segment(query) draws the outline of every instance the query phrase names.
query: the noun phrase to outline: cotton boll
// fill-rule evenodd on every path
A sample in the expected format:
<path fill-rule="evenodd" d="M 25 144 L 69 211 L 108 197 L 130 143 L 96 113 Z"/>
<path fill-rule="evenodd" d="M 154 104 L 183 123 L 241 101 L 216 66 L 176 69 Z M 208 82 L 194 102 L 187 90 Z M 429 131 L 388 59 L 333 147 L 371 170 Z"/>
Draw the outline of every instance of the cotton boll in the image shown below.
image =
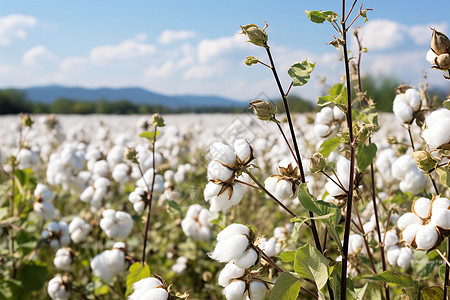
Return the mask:
<path fill-rule="evenodd" d="M 235 183 L 233 186 L 233 191 L 232 196 L 229 200 L 232 205 L 236 205 L 240 203 L 243 197 L 246 190 L 246 186 L 240 183 Z"/>
<path fill-rule="evenodd" d="M 333 115 L 335 120 L 342 121 L 344 120 L 346 116 L 344 112 L 342 112 L 342 111 L 338 106 L 334 106 L 333 109 Z"/>
<path fill-rule="evenodd" d="M 248 227 L 244 225 L 236 223 L 233 223 L 229 225 L 224 229 L 217 235 L 217 241 L 225 240 L 229 238 L 234 235 L 249 235 L 250 231 Z"/>
<path fill-rule="evenodd" d="M 266 296 L 267 292 L 267 286 L 262 282 L 258 280 L 255 280 L 251 282 L 249 286 L 249 290 L 248 294 L 249 294 L 251 300 L 264 300 Z"/>
<path fill-rule="evenodd" d="M 168 299 L 168 292 L 162 287 L 162 283 L 157 279 L 152 277 L 148 277 L 140 280 L 133 284 L 132 288 L 133 292 L 128 298 L 128 300 L 142 300 L 146 299 L 159 300 L 164 300 Z"/>
<path fill-rule="evenodd" d="M 349 245 L 348 252 L 349 254 L 353 254 L 358 252 L 363 249 L 364 238 L 358 234 L 353 234 L 349 236 Z"/>
<path fill-rule="evenodd" d="M 108 209 L 102 212 L 103 217 L 100 221 L 100 226 L 107 236 L 114 238 L 126 238 L 131 232 L 133 225 L 133 221 L 131 217 L 128 213 L 121 211 L 116 211 L 112 209 Z"/>
<path fill-rule="evenodd" d="M 418 249 L 427 250 L 431 249 L 437 242 L 439 237 L 439 235 L 436 229 L 433 225 L 425 225 L 417 232 L 415 241 Z"/>
<path fill-rule="evenodd" d="M 450 207 L 450 200 L 446 198 L 436 198 L 432 203 L 432 215 L 433 215 L 438 211 L 444 210 L 448 210 Z"/>
<path fill-rule="evenodd" d="M 389 264 L 393 266 L 395 266 L 397 263 L 398 258 L 400 254 L 400 248 L 396 245 L 397 246 L 393 246 L 386 251 L 386 256 Z"/>
<path fill-rule="evenodd" d="M 400 250 L 400 253 L 398 258 L 397 261 L 398 266 L 405 269 L 409 268 L 413 259 L 413 253 L 411 249 L 406 247 L 402 247 Z"/>
<path fill-rule="evenodd" d="M 405 177 L 400 183 L 399 187 L 402 192 L 409 192 L 415 194 L 419 193 L 421 190 L 425 188 L 426 184 L 426 178 L 422 172 L 416 168 L 412 171 L 408 172 Z"/>
<path fill-rule="evenodd" d="M 220 273 L 219 275 L 218 282 L 220 286 L 225 287 L 230 283 L 232 279 L 238 278 L 244 275 L 245 271 L 244 269 L 240 268 L 236 265 L 233 263 L 227 263 Z"/>
<path fill-rule="evenodd" d="M 422 221 L 418 216 L 411 212 L 407 213 L 406 213 L 399 218 L 397 222 L 397 225 L 400 230 L 402 230 L 408 226 L 412 224 L 422 224 Z"/>
<path fill-rule="evenodd" d="M 416 237 L 418 231 L 422 229 L 424 225 L 418 224 L 412 224 L 403 229 L 402 231 L 402 235 L 403 239 L 407 244 L 411 245 Z"/>
<path fill-rule="evenodd" d="M 427 53 L 426 56 L 426 60 L 432 64 L 434 65 L 435 64 L 435 60 L 437 57 L 437 55 L 433 52 L 434 51 L 430 49 Z"/>
<path fill-rule="evenodd" d="M 72 255 L 70 249 L 65 248 L 62 248 L 58 249 L 55 255 L 54 262 L 55 266 L 59 269 L 66 270 L 64 271 L 68 271 L 71 269 L 72 261 Z"/>
<path fill-rule="evenodd" d="M 411 89 L 406 90 L 404 96 L 405 94 L 405 98 L 414 112 L 416 112 L 420 110 L 421 106 L 421 99 L 419 91 L 415 90 L 417 89 L 409 88 Z"/>
<path fill-rule="evenodd" d="M 320 112 L 316 113 L 315 120 L 316 123 L 323 124 L 328 124 L 332 122 L 334 118 L 333 111 L 333 109 L 327 106 L 323 108 L 322 109 Z"/>
<path fill-rule="evenodd" d="M 430 216 L 431 208 L 431 202 L 429 199 L 422 197 L 413 202 L 412 209 L 415 214 L 421 218 L 424 219 Z"/>
<path fill-rule="evenodd" d="M 108 283 L 111 283 L 114 277 L 119 274 L 126 271 L 127 265 L 125 259 L 125 252 L 121 249 L 114 249 L 110 250 L 107 250 L 97 255 L 91 260 L 90 265 L 93 271 L 93 274 Z"/>
<path fill-rule="evenodd" d="M 263 238 L 259 240 L 260 242 L 258 246 L 267 256 L 272 257 L 276 256 L 280 253 L 281 249 L 281 244 L 279 243 L 277 243 L 276 239 L 272 237 L 268 240 L 264 238 Z"/>
<path fill-rule="evenodd" d="M 227 181 L 231 179 L 234 175 L 234 171 L 227 167 L 226 168 L 223 164 L 218 161 L 211 161 L 208 166 L 208 176 L 211 178 L 222 181 Z"/>
<path fill-rule="evenodd" d="M 433 112 L 426 117 L 426 123 L 428 128 L 423 131 L 422 135 L 425 140 L 431 149 L 435 149 L 441 146 L 450 142 L 450 132 L 448 129 L 450 126 L 450 110 L 443 108 L 445 109 L 440 109 Z"/>
<path fill-rule="evenodd" d="M 433 213 L 431 217 L 430 224 L 441 228 L 449 230 L 450 228 L 450 210 L 446 209 L 441 209 L 443 210 L 438 210 Z"/>
<path fill-rule="evenodd" d="M 53 300 L 68 300 L 70 295 L 63 280 L 60 274 L 57 274 L 56 276 L 49 281 L 48 285 L 47 290 L 49 297 Z"/>
<path fill-rule="evenodd" d="M 254 249 L 250 248 L 250 249 L 246 251 L 238 258 L 233 260 L 234 263 L 239 267 L 243 269 L 247 269 L 251 267 L 256 264 L 258 258 L 258 254 Z"/>
<path fill-rule="evenodd" d="M 33 207 L 34 212 L 41 218 L 45 220 L 52 220 L 55 216 L 56 213 L 55 208 L 53 204 L 48 202 L 43 201 L 41 202 L 34 202 Z"/>
<path fill-rule="evenodd" d="M 55 196 L 48 188 L 45 184 L 39 183 L 38 183 L 34 191 L 34 196 L 39 200 L 45 201 L 50 203 L 54 200 Z"/>
<path fill-rule="evenodd" d="M 379 173 L 383 178 L 387 182 L 391 182 L 395 179 L 392 173 L 392 165 L 397 158 L 395 150 L 390 148 L 386 148 L 388 149 L 384 149 L 377 153 L 377 157 L 375 163 L 376 168 L 378 169 Z"/>
<path fill-rule="evenodd" d="M 231 282 L 229 285 L 226 286 L 224 290 L 226 299 L 229 300 L 242 300 L 245 298 L 244 293 L 245 293 L 246 283 L 243 281 L 239 280 Z"/>
<path fill-rule="evenodd" d="M 252 149 L 250 145 L 246 140 L 242 139 L 237 139 L 234 144 L 234 151 L 236 155 L 240 160 L 242 163 L 246 163 L 250 161 L 252 154 Z"/>
<path fill-rule="evenodd" d="M 324 124 L 315 124 L 313 128 L 315 134 L 316 134 L 321 137 L 325 137 L 329 135 L 330 133 L 330 127 L 328 125 Z"/>
<path fill-rule="evenodd" d="M 233 149 L 229 146 L 219 142 L 215 142 L 210 148 L 210 153 L 212 157 L 213 160 L 217 160 L 227 165 L 230 165 L 234 163 L 236 159 L 236 155 Z"/>
<path fill-rule="evenodd" d="M 30 150 L 26 148 L 21 148 L 18 154 L 17 155 L 17 159 L 18 163 L 17 168 L 23 170 L 21 169 L 35 168 L 38 163 L 38 157 L 35 153 Z"/>
<path fill-rule="evenodd" d="M 404 94 L 399 94 L 394 98 L 393 107 L 393 111 L 395 116 L 399 119 L 405 123 L 410 123 L 413 119 L 414 118 L 413 114 L 413 110 L 407 101 Z"/>
<path fill-rule="evenodd" d="M 216 260 L 220 262 L 228 262 L 234 259 L 241 257 L 248 246 L 249 242 L 247 237 L 243 235 L 235 235 L 225 240 L 218 241 L 214 250 L 210 255 L 211 258 Z"/>
<path fill-rule="evenodd" d="M 396 232 L 392 231 L 387 231 L 385 237 L 385 249 L 389 249 L 388 248 L 393 246 L 397 244 L 399 240 Z"/>
<path fill-rule="evenodd" d="M 68 230 L 71 236 L 72 241 L 75 243 L 79 243 L 85 240 L 90 231 L 91 228 L 89 224 L 85 222 L 82 218 L 81 218 L 77 216 L 72 219 L 72 220 L 69 226 Z"/>
<path fill-rule="evenodd" d="M 116 182 L 123 183 L 129 180 L 130 176 L 129 177 L 130 168 L 127 164 L 123 163 L 120 163 L 116 165 L 115 166 L 112 173 L 112 177 Z"/>

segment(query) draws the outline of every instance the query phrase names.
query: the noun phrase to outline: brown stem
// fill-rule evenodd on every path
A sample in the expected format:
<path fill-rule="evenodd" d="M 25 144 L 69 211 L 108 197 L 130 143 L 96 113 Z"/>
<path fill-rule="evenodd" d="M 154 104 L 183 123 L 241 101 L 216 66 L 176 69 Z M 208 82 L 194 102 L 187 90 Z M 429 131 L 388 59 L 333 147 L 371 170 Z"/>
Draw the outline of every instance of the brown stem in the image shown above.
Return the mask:
<path fill-rule="evenodd" d="M 448 292 L 447 289 L 449 278 L 449 270 L 450 270 L 448 262 L 450 259 L 450 242 L 448 236 L 447 238 L 447 257 L 446 262 L 447 262 L 445 271 L 444 282 L 444 292 L 443 299 L 446 300 L 447 300 L 447 296 Z"/>
<path fill-rule="evenodd" d="M 347 95 L 348 100 L 347 107 L 347 122 L 349 133 L 350 160 L 350 164 L 348 198 L 346 210 L 346 215 L 343 244 L 341 279 L 341 299 L 343 300 L 347 299 L 346 287 L 348 251 L 351 219 L 353 198 L 353 184 L 355 161 L 355 149 L 352 125 L 352 101 L 351 88 L 350 75 L 349 62 L 347 48 L 347 36 L 345 24 L 345 20 L 340 23 L 342 27 L 343 49 L 344 61 L 346 77 Z M 345 15 L 345 0 L 342 0 L 342 19 Z"/>
<path fill-rule="evenodd" d="M 148 234 L 151 216 L 151 211 L 153 195 L 154 184 L 156 175 L 155 156 L 155 145 L 157 133 L 157 126 L 154 126 L 154 131 L 152 145 L 152 160 L 153 170 L 151 186 L 149 189 L 148 198 L 148 211 L 145 229 L 144 238 L 144 242 L 142 256 L 142 262 L 143 266 L 145 264 L 146 250 Z M 148 189 L 148 185 L 146 183 L 147 187 Z M 144 178 L 144 176 L 141 177 Z M 141 172 L 142 174 L 142 169 Z"/>
<path fill-rule="evenodd" d="M 415 150 L 415 148 L 413 139 L 410 127 L 410 125 L 408 125 L 408 132 L 410 140 L 411 146 L 413 150 L 414 152 Z"/>
<path fill-rule="evenodd" d="M 340 183 L 337 182 L 331 177 L 322 170 L 320 172 L 324 175 L 330 180 L 334 183 L 339 187 L 340 187 L 343 192 L 347 194 L 349 192 L 343 187 L 342 183 L 338 182 Z M 336 177 L 337 179 L 337 176 Z"/>

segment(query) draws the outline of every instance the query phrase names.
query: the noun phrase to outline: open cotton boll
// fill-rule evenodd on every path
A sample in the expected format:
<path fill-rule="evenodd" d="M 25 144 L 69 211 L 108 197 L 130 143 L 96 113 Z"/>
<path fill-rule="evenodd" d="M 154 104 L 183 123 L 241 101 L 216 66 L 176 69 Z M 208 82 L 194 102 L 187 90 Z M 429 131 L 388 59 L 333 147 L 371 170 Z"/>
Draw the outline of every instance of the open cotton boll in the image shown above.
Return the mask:
<path fill-rule="evenodd" d="M 434 51 L 430 49 L 427 53 L 426 56 L 426 60 L 430 63 L 434 65 L 435 64 L 435 60 L 437 57 L 437 56 L 434 52 Z"/>
<path fill-rule="evenodd" d="M 425 225 L 417 232 L 415 241 L 418 249 L 427 250 L 431 249 L 437 242 L 439 237 L 439 235 L 436 229 L 433 225 L 429 224 Z"/>
<path fill-rule="evenodd" d="M 152 277 L 148 277 L 140 280 L 133 284 L 132 288 L 133 292 L 128 298 L 128 300 L 142 300 L 146 299 L 159 300 L 164 300 L 168 299 L 168 293 L 166 289 L 162 288 L 162 283 L 158 280 Z"/>
<path fill-rule="evenodd" d="M 446 209 L 442 209 L 440 210 L 435 210 L 431 217 L 430 224 L 441 228 L 449 230 L 450 228 L 450 210 Z"/>
<path fill-rule="evenodd" d="M 407 90 L 406 90 L 404 95 L 406 100 L 409 104 L 409 105 L 412 109 L 415 112 L 419 111 L 421 107 L 421 98 L 420 93 L 418 90 L 411 88 Z"/>
<path fill-rule="evenodd" d="M 113 170 L 112 173 L 112 177 L 116 182 L 123 183 L 129 180 L 130 178 L 129 174 L 130 172 L 130 168 L 127 164 L 123 163 L 120 163 L 115 165 Z"/>
<path fill-rule="evenodd" d="M 348 253 L 351 254 L 357 253 L 363 249 L 364 239 L 361 235 L 357 234 L 353 234 L 349 236 L 349 244 Z"/>
<path fill-rule="evenodd" d="M 244 163 L 249 162 L 252 156 L 252 149 L 250 145 L 246 140 L 242 139 L 237 139 L 234 144 L 234 151 L 236 155 L 240 160 L 240 161 Z"/>
<path fill-rule="evenodd" d="M 236 155 L 234 151 L 231 147 L 220 142 L 214 142 L 210 148 L 210 153 L 212 157 L 213 160 L 217 160 L 227 165 L 231 165 L 235 162 L 236 158 Z"/>
<path fill-rule="evenodd" d="M 224 166 L 221 162 L 214 160 L 216 161 L 211 161 L 208 166 L 207 172 L 209 177 L 218 180 L 223 181 L 227 181 L 234 177 L 234 171 L 229 168 Z"/>
<path fill-rule="evenodd" d="M 342 121 L 344 120 L 346 116 L 344 112 L 342 112 L 342 111 L 338 106 L 334 106 L 333 109 L 333 115 L 335 120 Z"/>
<path fill-rule="evenodd" d="M 385 237 L 385 249 L 389 249 L 388 248 L 393 246 L 397 244 L 399 240 L 398 237 L 397 233 L 394 231 L 387 231 Z"/>
<path fill-rule="evenodd" d="M 411 245 L 416 237 L 418 231 L 422 229 L 424 225 L 420 224 L 410 224 L 412 225 L 408 225 L 405 229 L 402 230 L 402 235 L 403 239 L 407 244 Z"/>
<path fill-rule="evenodd" d="M 379 173 L 383 179 L 387 182 L 391 182 L 395 179 L 392 173 L 392 165 L 396 160 L 397 158 L 395 150 L 391 148 L 387 148 L 382 150 L 377 153 L 377 157 L 375 163 L 376 168 L 378 169 Z"/>
<path fill-rule="evenodd" d="M 390 265 L 395 266 L 397 263 L 398 258 L 400 254 L 400 248 L 396 245 L 394 246 L 393 246 L 386 251 L 386 255 L 388 262 Z"/>
<path fill-rule="evenodd" d="M 91 228 L 92 227 L 81 218 L 77 216 L 72 219 L 72 220 L 68 228 L 71 238 L 74 243 L 79 243 L 85 240 L 90 231 Z"/>
<path fill-rule="evenodd" d="M 217 236 L 217 241 L 219 241 L 227 239 L 234 235 L 249 235 L 250 231 L 248 227 L 244 225 L 236 223 L 232 223 L 222 230 Z"/>
<path fill-rule="evenodd" d="M 400 253 L 397 260 L 397 265 L 405 269 L 409 268 L 414 257 L 413 253 L 411 249 L 406 247 L 403 247 L 400 249 Z"/>
<path fill-rule="evenodd" d="M 450 200 L 446 198 L 435 198 L 433 202 L 432 203 L 432 215 L 434 215 L 437 211 L 446 210 L 450 209 Z"/>
<path fill-rule="evenodd" d="M 59 269 L 66 270 L 64 271 L 68 271 L 71 269 L 72 261 L 72 256 L 70 250 L 66 248 L 62 248 L 58 249 L 55 255 L 54 261 L 54 265 Z"/>
<path fill-rule="evenodd" d="M 404 94 L 399 94 L 394 98 L 393 107 L 393 111 L 395 116 L 399 119 L 405 123 L 409 123 L 413 120 L 414 116 L 413 115 L 413 110 L 406 99 Z"/>
<path fill-rule="evenodd" d="M 210 255 L 211 258 L 220 262 L 228 262 L 232 260 L 240 258 L 246 250 L 249 244 L 248 238 L 243 235 L 233 235 L 227 239 L 218 241 L 214 250 Z"/>
<path fill-rule="evenodd" d="M 21 148 L 18 154 L 17 155 L 17 159 L 18 163 L 17 168 L 22 170 L 23 169 L 33 168 L 37 166 L 38 162 L 38 157 L 35 153 L 30 150 L 26 148 Z"/>
<path fill-rule="evenodd" d="M 38 183 L 34 191 L 34 196 L 40 200 L 48 202 L 50 202 L 50 203 L 54 200 L 55 196 L 48 188 L 45 184 L 39 183 Z"/>
<path fill-rule="evenodd" d="M 245 297 L 244 292 L 245 294 L 246 284 L 244 281 L 240 280 L 235 280 L 237 281 L 233 281 L 228 285 L 226 286 L 224 290 L 226 299 L 229 300 L 243 300 Z"/>
<path fill-rule="evenodd" d="M 53 300 L 68 300 L 70 295 L 63 280 L 60 274 L 57 274 L 56 276 L 49 281 L 48 285 L 47 290 L 49 297 Z"/>
<path fill-rule="evenodd" d="M 408 226 L 412 224 L 422 224 L 422 220 L 415 214 L 411 212 L 408 212 L 403 215 L 398 219 L 397 224 L 398 228 L 401 230 L 405 229 Z"/>
<path fill-rule="evenodd" d="M 407 173 L 404 179 L 400 182 L 399 187 L 402 192 L 409 192 L 413 194 L 418 194 L 421 190 L 425 188 L 426 184 L 426 178 L 423 173 L 419 170 L 417 168 Z"/>
<path fill-rule="evenodd" d="M 249 294 L 251 300 L 264 300 L 266 296 L 267 290 L 267 286 L 262 282 L 258 280 L 255 280 L 250 283 L 249 288 L 248 294 Z"/>
<path fill-rule="evenodd" d="M 321 137 L 327 137 L 330 132 L 330 128 L 329 126 L 325 124 L 322 124 L 318 123 L 320 124 L 315 124 L 313 129 L 315 134 L 316 134 Z"/>
<path fill-rule="evenodd" d="M 256 264 L 258 257 L 258 253 L 253 249 L 251 248 L 247 250 L 238 258 L 233 260 L 234 263 L 239 267 L 243 269 L 247 269 L 251 267 Z"/>
<path fill-rule="evenodd" d="M 121 249 L 114 249 L 110 250 L 107 250 L 97 255 L 91 260 L 90 265 L 94 275 L 98 277 L 107 283 L 111 283 L 114 277 L 119 274 L 126 271 L 127 265 L 125 258 L 125 252 Z"/>
<path fill-rule="evenodd" d="M 450 128 L 450 110 L 444 108 L 435 111 L 426 117 L 426 123 L 428 128 L 423 131 L 422 135 L 425 140 L 431 149 L 435 149 L 450 142 L 450 130 L 447 129 Z"/>
<path fill-rule="evenodd" d="M 323 108 L 322 108 L 320 112 L 316 113 L 315 120 L 316 123 L 323 124 L 328 124 L 332 122 L 334 118 L 333 111 L 333 109 L 327 106 Z"/>
<path fill-rule="evenodd" d="M 413 202 L 412 207 L 413 212 L 418 216 L 423 219 L 427 218 L 430 216 L 431 208 L 431 202 L 429 199 L 422 197 Z"/>
<path fill-rule="evenodd" d="M 230 283 L 232 279 L 238 278 L 244 275 L 245 271 L 244 269 L 240 268 L 235 264 L 231 262 L 226 264 L 222 270 L 219 275 L 218 282 L 220 286 L 225 287 Z"/>
<path fill-rule="evenodd" d="M 259 247 L 267 256 L 272 257 L 276 256 L 280 253 L 281 249 L 281 244 L 279 243 L 277 243 L 276 239 L 273 237 L 268 240 L 265 238 L 263 238 L 259 239 L 258 249 Z"/>
<path fill-rule="evenodd" d="M 34 202 L 33 207 L 34 212 L 38 215 L 38 217 L 43 219 L 46 220 L 51 220 L 55 217 L 56 213 L 56 212 L 55 208 L 53 204 L 45 201 L 41 201 L 43 202 Z"/>
<path fill-rule="evenodd" d="M 100 221 L 100 226 L 107 236 L 114 238 L 126 238 L 131 232 L 133 225 L 133 221 L 131 217 L 128 213 L 121 211 L 116 211 L 112 209 L 108 209 L 102 212 L 103 217 Z"/>

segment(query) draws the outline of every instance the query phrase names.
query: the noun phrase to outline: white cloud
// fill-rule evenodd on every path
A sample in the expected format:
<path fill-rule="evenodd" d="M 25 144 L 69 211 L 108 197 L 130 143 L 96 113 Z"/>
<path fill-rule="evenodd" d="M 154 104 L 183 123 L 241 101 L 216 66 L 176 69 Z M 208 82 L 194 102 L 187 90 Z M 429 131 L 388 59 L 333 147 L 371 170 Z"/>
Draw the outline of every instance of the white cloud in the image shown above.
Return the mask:
<path fill-rule="evenodd" d="M 245 48 L 246 44 L 245 42 L 246 38 L 240 34 L 235 34 L 234 36 L 224 37 L 216 39 L 205 39 L 201 41 L 198 45 L 198 59 L 200 63 L 206 63 L 219 56 L 221 56 L 225 53 L 235 49 L 240 49 Z"/>
<path fill-rule="evenodd" d="M 215 73 L 217 69 L 212 66 L 208 65 L 197 65 L 190 68 L 183 73 L 183 78 L 186 79 L 197 79 L 195 80 L 201 79 L 205 79 L 211 76 Z"/>
<path fill-rule="evenodd" d="M 41 45 L 39 45 L 34 47 L 29 50 L 23 55 L 22 60 L 23 65 L 29 67 L 33 67 L 56 61 L 56 56 L 45 47 Z"/>
<path fill-rule="evenodd" d="M 171 60 L 169 60 L 160 66 L 151 66 L 145 71 L 145 75 L 149 78 L 156 78 L 167 77 L 171 75 L 174 69 L 174 62 Z"/>
<path fill-rule="evenodd" d="M 429 44 L 431 40 L 431 38 L 432 30 L 429 28 L 434 28 L 439 31 L 444 32 L 446 32 L 448 26 L 446 22 L 443 22 L 438 24 L 418 25 L 412 26 L 409 30 L 409 34 L 416 44 L 422 45 L 423 44 Z"/>
<path fill-rule="evenodd" d="M 16 14 L 11 14 L 13 15 L 8 15 L 0 18 L 0 46 L 7 46 L 11 44 L 14 39 L 24 39 L 26 36 L 26 28 L 33 27 L 37 24 L 37 20 L 32 16 Z"/>
<path fill-rule="evenodd" d="M 164 30 L 158 39 L 158 42 L 162 44 L 169 44 L 175 41 L 185 40 L 195 36 L 195 32 L 194 31 L 184 30 L 178 31 L 168 30 Z"/>
<path fill-rule="evenodd" d="M 403 41 L 406 34 L 407 28 L 406 26 L 395 21 L 379 19 L 380 20 L 371 20 L 365 24 L 362 30 L 363 45 L 369 49 L 369 51 L 376 50 L 381 50 L 393 48 Z"/>
<path fill-rule="evenodd" d="M 137 38 L 123 41 L 117 45 L 110 45 L 98 46 L 92 49 L 90 53 L 90 58 L 93 63 L 101 65 L 106 65 L 119 62 L 126 63 L 135 62 L 143 59 L 148 58 L 155 54 L 156 50 L 154 46 L 150 44 L 146 44 L 142 42 L 142 38 L 146 37 L 142 35 L 138 35 Z"/>

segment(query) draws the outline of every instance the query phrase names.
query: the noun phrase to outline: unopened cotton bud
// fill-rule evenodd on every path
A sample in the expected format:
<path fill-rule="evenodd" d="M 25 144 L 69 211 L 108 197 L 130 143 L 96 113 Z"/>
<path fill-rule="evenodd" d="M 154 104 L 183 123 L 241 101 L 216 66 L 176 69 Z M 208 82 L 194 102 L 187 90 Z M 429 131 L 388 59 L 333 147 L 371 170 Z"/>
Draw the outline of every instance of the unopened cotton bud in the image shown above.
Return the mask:
<path fill-rule="evenodd" d="M 254 65 L 252 64 L 257 64 L 259 60 L 258 59 L 257 57 L 252 56 L 248 56 L 247 58 L 246 56 L 245 63 L 248 66 Z"/>
<path fill-rule="evenodd" d="M 438 56 L 437 55 L 436 61 L 435 59 L 437 65 L 439 69 L 446 70 L 450 69 L 450 55 L 449 53 L 445 53 Z"/>
<path fill-rule="evenodd" d="M 252 108 L 255 115 L 258 119 L 266 121 L 275 120 L 273 117 L 276 113 L 277 109 L 277 107 L 272 104 L 267 100 L 263 101 L 264 100 L 254 100 L 249 103 L 250 107 Z"/>
<path fill-rule="evenodd" d="M 429 224 L 425 225 L 417 232 L 415 241 L 418 249 L 427 250 L 432 249 L 433 246 L 435 246 L 439 238 L 439 235 L 436 229 L 433 225 Z"/>
<path fill-rule="evenodd" d="M 316 173 L 322 171 L 326 164 L 326 162 L 322 154 L 318 152 L 316 152 L 310 158 L 308 167 L 310 172 L 312 173 Z"/>
<path fill-rule="evenodd" d="M 152 123 L 154 127 L 163 127 L 165 126 L 164 121 L 164 120 L 158 113 L 154 113 L 156 114 L 153 114 L 152 119 Z"/>
<path fill-rule="evenodd" d="M 430 28 L 434 31 L 432 32 L 431 45 L 431 49 L 438 55 L 446 53 L 450 48 L 450 41 L 448 37 L 444 34 L 438 31 L 433 28 Z"/>
<path fill-rule="evenodd" d="M 257 46 L 263 47 L 267 47 L 268 36 L 267 35 L 265 31 L 267 25 L 261 30 L 257 25 L 253 24 L 247 24 L 249 25 L 241 26 L 242 31 L 241 33 L 246 35 L 249 40 L 247 41 L 256 45 Z"/>
<path fill-rule="evenodd" d="M 133 163 L 138 164 L 138 153 L 136 149 L 131 147 L 127 146 L 124 152 L 124 155 L 127 160 Z"/>

